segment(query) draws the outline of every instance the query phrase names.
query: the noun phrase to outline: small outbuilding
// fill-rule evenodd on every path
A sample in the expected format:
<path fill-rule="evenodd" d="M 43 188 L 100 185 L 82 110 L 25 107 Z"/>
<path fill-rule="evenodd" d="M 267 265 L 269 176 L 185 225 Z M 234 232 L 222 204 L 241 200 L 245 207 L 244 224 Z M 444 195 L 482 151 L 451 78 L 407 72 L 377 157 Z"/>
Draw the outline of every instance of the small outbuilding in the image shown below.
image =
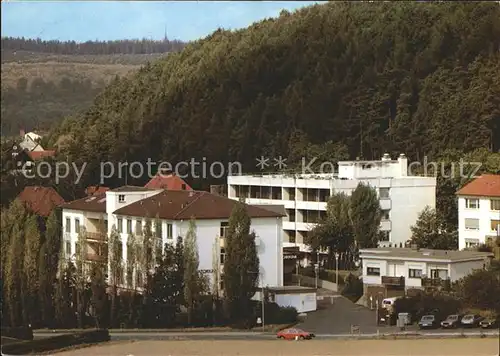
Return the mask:
<path fill-rule="evenodd" d="M 298 313 L 305 313 L 315 311 L 317 310 L 317 290 L 314 288 L 299 286 L 283 286 L 281 287 L 268 287 L 267 290 L 269 295 L 270 301 L 274 302 L 281 307 L 295 307 Z"/>

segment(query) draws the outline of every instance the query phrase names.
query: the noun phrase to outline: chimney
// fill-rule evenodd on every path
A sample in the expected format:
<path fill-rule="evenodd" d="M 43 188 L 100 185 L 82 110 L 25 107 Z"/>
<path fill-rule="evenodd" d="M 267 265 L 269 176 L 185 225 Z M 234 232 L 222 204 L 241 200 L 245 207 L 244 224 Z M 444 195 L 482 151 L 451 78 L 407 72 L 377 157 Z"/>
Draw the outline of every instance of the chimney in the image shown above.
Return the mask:
<path fill-rule="evenodd" d="M 404 153 L 401 153 L 399 156 L 398 160 L 400 167 L 400 173 L 402 177 L 404 177 L 408 176 L 408 160 Z"/>
<path fill-rule="evenodd" d="M 189 191 L 189 197 L 191 197 L 195 194 L 194 193 L 193 191 Z"/>
<path fill-rule="evenodd" d="M 384 153 L 383 157 L 380 159 L 383 161 L 390 161 L 391 159 L 390 155 L 388 154 L 390 153 Z"/>

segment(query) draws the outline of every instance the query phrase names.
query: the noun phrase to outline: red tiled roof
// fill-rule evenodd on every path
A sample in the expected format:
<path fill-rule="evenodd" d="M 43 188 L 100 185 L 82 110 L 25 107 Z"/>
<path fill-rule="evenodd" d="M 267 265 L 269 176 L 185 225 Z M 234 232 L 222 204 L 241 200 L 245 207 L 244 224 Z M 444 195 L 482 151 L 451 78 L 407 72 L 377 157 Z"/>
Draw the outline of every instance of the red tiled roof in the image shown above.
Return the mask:
<path fill-rule="evenodd" d="M 29 156 L 32 160 L 39 160 L 48 157 L 52 157 L 55 155 L 55 151 L 53 150 L 45 150 L 43 151 L 33 151 L 27 152 Z"/>
<path fill-rule="evenodd" d="M 95 194 L 89 197 L 89 196 L 76 200 L 61 205 L 62 208 L 66 209 L 87 211 L 91 212 L 106 213 L 106 193 L 102 193 L 100 194 Z"/>
<path fill-rule="evenodd" d="M 110 189 L 108 187 L 98 186 L 90 186 L 86 188 L 85 193 L 89 196 L 95 195 L 99 195 L 104 193 Z"/>
<path fill-rule="evenodd" d="M 117 210 L 113 213 L 120 215 L 148 217 L 153 218 L 158 217 L 162 219 L 175 220 L 187 220 L 193 217 L 197 219 L 225 219 L 229 218 L 235 206 L 238 202 L 228 198 L 201 191 L 165 190 L 163 192 L 131 204 Z M 247 204 L 247 212 L 251 218 L 280 217 L 283 215 L 274 211 L 253 206 Z"/>
<path fill-rule="evenodd" d="M 59 206 L 65 202 L 63 198 L 52 188 L 50 187 L 32 186 L 28 186 L 21 192 L 17 198 L 23 202 L 27 208 L 34 212 L 35 214 L 46 217 L 50 215 L 50 214 L 54 208 Z"/>
<path fill-rule="evenodd" d="M 484 174 L 467 184 L 463 187 L 456 193 L 457 195 L 472 196 L 496 197 L 500 197 L 500 175 Z"/>
<path fill-rule="evenodd" d="M 172 173 L 168 174 L 163 174 L 159 172 L 156 176 L 151 179 L 144 187 L 155 189 L 179 190 L 187 190 L 191 191 L 192 189 L 183 179 Z"/>

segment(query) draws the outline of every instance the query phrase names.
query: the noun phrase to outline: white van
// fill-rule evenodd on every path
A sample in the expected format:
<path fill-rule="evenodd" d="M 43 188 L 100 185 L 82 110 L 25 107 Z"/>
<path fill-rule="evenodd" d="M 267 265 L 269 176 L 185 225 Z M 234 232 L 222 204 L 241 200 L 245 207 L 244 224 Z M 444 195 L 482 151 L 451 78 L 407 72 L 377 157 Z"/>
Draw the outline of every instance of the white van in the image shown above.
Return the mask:
<path fill-rule="evenodd" d="M 392 309 L 396 300 L 401 298 L 403 297 L 391 297 L 393 298 L 389 298 L 383 299 L 382 304 L 382 308 L 387 309 Z"/>

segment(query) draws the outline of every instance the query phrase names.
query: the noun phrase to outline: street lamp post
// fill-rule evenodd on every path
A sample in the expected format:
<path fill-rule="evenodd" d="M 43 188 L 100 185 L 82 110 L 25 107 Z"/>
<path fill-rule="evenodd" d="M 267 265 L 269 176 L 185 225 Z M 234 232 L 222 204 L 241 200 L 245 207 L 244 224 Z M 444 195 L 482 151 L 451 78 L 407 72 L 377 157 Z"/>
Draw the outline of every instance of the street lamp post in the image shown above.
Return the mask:
<path fill-rule="evenodd" d="M 339 257 L 339 253 L 337 252 L 335 252 L 336 268 L 336 278 L 337 292 L 338 290 L 338 285 L 339 281 L 338 278 L 338 267 Z"/>

